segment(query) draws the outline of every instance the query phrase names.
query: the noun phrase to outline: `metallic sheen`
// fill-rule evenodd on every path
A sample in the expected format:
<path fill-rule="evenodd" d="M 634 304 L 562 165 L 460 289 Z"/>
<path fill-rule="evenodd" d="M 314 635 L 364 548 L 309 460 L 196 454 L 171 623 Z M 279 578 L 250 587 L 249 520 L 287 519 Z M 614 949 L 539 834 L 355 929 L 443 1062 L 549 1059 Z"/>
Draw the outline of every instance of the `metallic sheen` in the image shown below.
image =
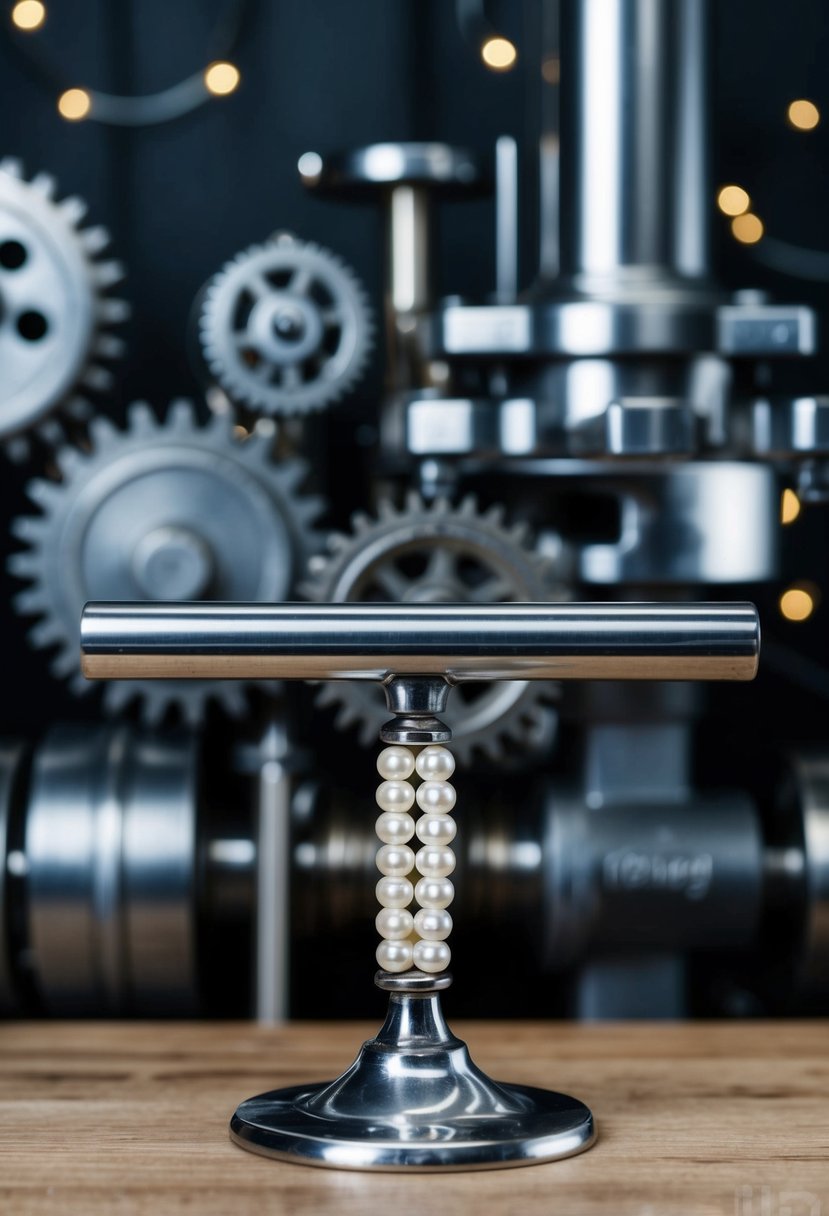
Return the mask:
<path fill-rule="evenodd" d="M 352 1066 L 334 1082 L 276 1090 L 242 1102 L 231 1122 L 231 1138 L 246 1149 L 271 1157 L 312 1165 L 365 1170 L 460 1170 L 526 1165 L 570 1156 L 589 1148 L 596 1136 L 592 1115 L 586 1106 L 571 1097 L 530 1087 L 497 1084 L 473 1064 L 466 1045 L 452 1034 L 442 1016 L 439 994 L 392 993 L 386 1021 L 376 1038 L 364 1044 Z"/>
<path fill-rule="evenodd" d="M 85 607 L 81 624 L 82 669 L 87 678 L 239 678 L 385 680 L 401 674 L 443 675 L 451 684 L 470 680 L 521 679 L 747 680 L 757 673 L 760 622 L 755 607 L 745 603 L 699 604 L 646 603 L 447 605 L 399 604 L 166 604 L 92 603 Z"/>

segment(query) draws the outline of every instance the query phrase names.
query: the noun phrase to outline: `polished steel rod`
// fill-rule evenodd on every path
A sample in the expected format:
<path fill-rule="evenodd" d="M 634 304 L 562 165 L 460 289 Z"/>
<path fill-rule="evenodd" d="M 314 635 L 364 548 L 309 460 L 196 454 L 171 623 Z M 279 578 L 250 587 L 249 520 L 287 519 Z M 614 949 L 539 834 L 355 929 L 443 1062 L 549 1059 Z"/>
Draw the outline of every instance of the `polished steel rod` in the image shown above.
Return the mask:
<path fill-rule="evenodd" d="M 478 680 L 558 679 L 749 680 L 756 674 L 759 650 L 759 622 L 755 606 L 745 603 L 684 604 L 626 603 L 448 605 L 348 604 L 123 603 L 88 603 L 81 622 L 82 670 L 89 679 L 339 679 L 388 680 L 397 675 L 442 676 L 451 683 Z"/>

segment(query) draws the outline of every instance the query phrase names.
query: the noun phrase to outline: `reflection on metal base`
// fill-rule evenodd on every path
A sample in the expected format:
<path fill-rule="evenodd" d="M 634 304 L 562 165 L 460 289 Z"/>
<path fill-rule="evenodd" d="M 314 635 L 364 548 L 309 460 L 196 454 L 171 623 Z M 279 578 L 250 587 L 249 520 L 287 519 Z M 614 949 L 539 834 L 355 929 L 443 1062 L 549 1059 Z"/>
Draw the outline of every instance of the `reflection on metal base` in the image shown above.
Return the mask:
<path fill-rule="evenodd" d="M 570 1156 L 589 1148 L 596 1136 L 589 1108 L 568 1096 L 524 1086 L 506 1086 L 492 1081 L 472 1063 L 466 1045 L 451 1034 L 443 1018 L 438 993 L 420 994 L 391 993 L 386 1021 L 376 1038 L 364 1044 L 353 1065 L 334 1082 L 293 1087 L 267 1093 L 243 1102 L 231 1120 L 231 1138 L 245 1149 L 275 1158 L 319 1166 L 368 1170 L 462 1170 L 526 1165 Z"/>

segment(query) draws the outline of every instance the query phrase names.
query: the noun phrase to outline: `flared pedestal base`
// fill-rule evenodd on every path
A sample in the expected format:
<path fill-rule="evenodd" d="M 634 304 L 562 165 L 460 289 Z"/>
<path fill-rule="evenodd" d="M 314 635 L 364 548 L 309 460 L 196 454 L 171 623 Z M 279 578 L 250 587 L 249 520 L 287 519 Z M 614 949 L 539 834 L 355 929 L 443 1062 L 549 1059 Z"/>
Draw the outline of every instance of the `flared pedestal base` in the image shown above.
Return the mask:
<path fill-rule="evenodd" d="M 493 1081 L 472 1063 L 466 1045 L 450 1033 L 443 1019 L 437 992 L 428 994 L 392 993 L 386 1022 L 377 1037 L 364 1045 L 353 1065 L 336 1081 L 273 1091 L 243 1102 L 231 1120 L 231 1138 L 248 1150 L 279 1159 L 326 1167 L 371 1170 L 468 1170 L 525 1165 L 567 1157 L 589 1148 L 596 1136 L 591 1112 L 578 1099 L 526 1086 L 504 1085 Z"/>

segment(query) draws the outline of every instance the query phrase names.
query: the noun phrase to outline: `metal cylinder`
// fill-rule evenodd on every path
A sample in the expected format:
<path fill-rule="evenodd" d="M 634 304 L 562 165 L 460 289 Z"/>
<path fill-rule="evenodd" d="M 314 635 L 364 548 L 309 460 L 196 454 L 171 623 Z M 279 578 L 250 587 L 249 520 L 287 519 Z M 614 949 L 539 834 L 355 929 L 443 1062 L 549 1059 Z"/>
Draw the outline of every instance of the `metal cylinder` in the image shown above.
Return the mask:
<path fill-rule="evenodd" d="M 588 290 L 621 291 L 658 280 L 702 279 L 708 271 L 709 253 L 706 217 L 708 194 L 706 99 L 707 44 L 706 0 L 563 0 L 561 7 L 561 270 Z"/>
<path fill-rule="evenodd" d="M 351 679 L 388 681 L 397 675 L 428 675 L 456 683 L 475 680 L 555 679 L 595 679 L 746 680 L 756 675 L 759 649 L 759 622 L 755 607 L 745 603 L 695 604 L 497 604 L 491 605 L 291 604 L 93 603 L 85 607 L 81 625 L 82 669 L 87 678 Z"/>

